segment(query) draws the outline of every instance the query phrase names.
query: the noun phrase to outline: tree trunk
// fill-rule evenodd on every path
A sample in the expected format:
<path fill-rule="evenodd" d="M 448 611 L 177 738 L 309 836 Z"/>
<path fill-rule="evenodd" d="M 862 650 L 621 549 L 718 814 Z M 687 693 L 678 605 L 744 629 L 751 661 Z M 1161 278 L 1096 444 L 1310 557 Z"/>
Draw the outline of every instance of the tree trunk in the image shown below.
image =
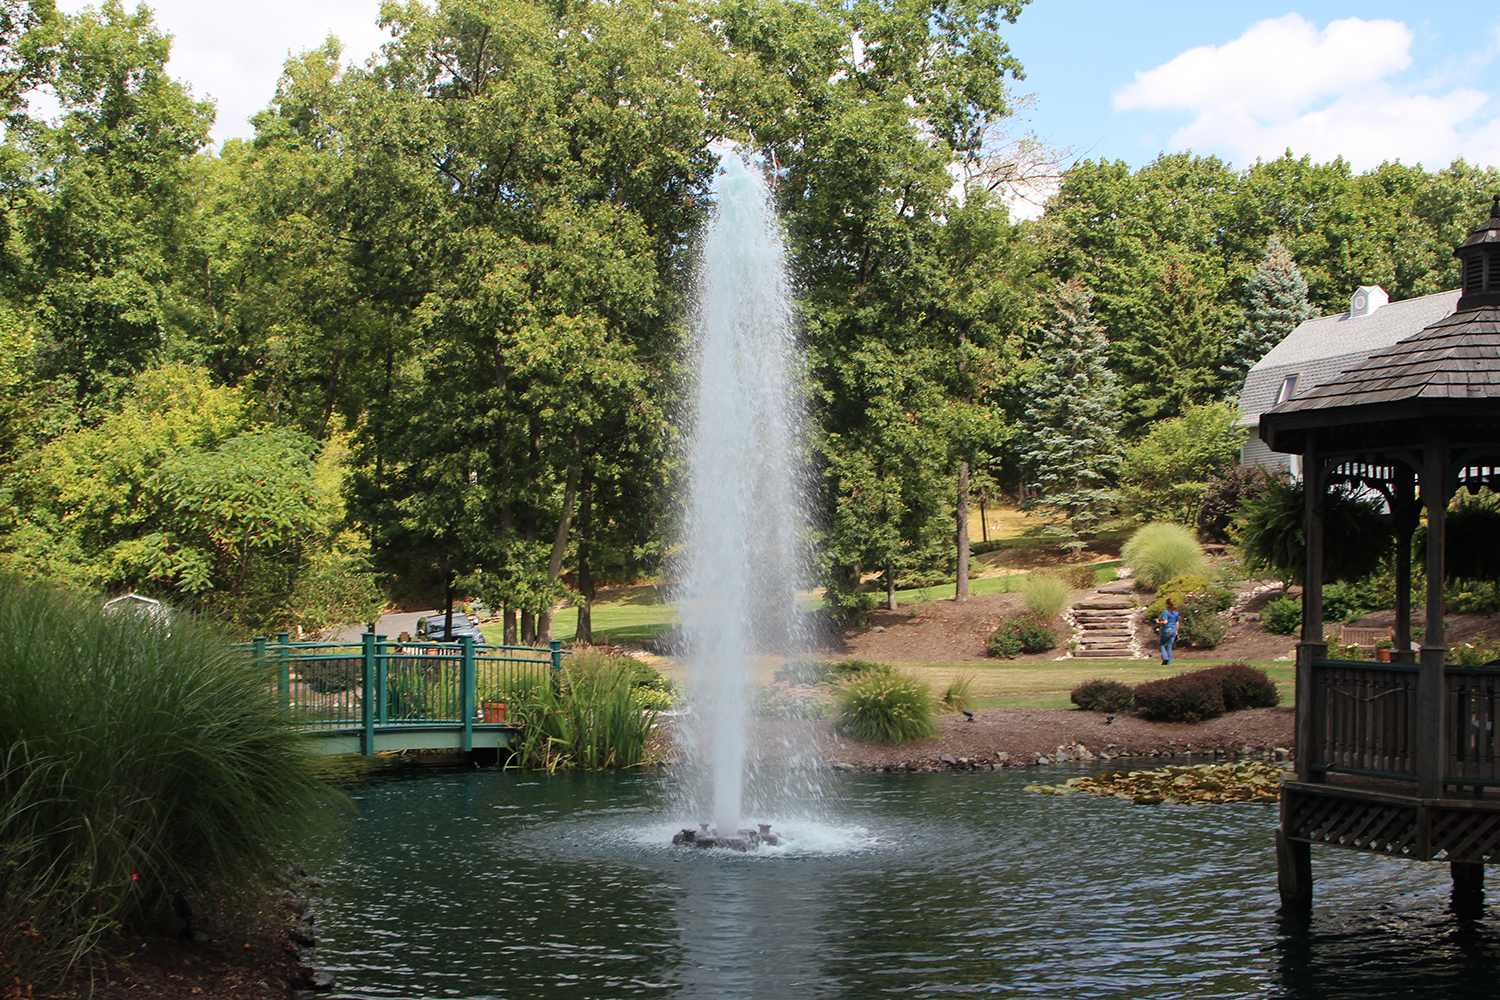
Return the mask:
<path fill-rule="evenodd" d="M 987 513 L 985 499 L 985 495 L 982 491 L 978 497 L 981 515 L 981 522 L 982 542 L 987 543 Z"/>
<path fill-rule="evenodd" d="M 970 549 L 968 513 L 969 466 L 967 460 L 959 464 L 958 491 L 956 510 L 957 544 L 957 576 L 955 600 L 961 603 L 966 602 L 969 596 L 969 565 Z"/>
<path fill-rule="evenodd" d="M 591 621 L 591 607 L 594 594 L 594 586 L 590 566 L 592 523 L 592 501 L 593 477 L 591 472 L 586 472 L 581 489 L 579 516 L 578 565 L 578 622 L 574 642 L 589 645 L 593 644 Z"/>
<path fill-rule="evenodd" d="M 538 499 L 534 494 L 527 498 L 525 537 L 528 552 L 536 541 L 538 528 Z M 536 608 L 529 606 L 521 610 L 521 640 L 524 645 L 534 645 L 537 637 L 536 618 Z M 529 466 L 534 483 L 540 466 L 540 430 L 534 417 L 530 425 L 529 448 Z"/>
<path fill-rule="evenodd" d="M 578 487 L 579 476 L 576 465 L 569 473 L 565 489 L 564 501 L 553 543 L 547 571 L 547 581 L 554 584 L 559 578 Z M 550 597 L 541 610 L 538 628 L 538 639 L 543 642 L 550 642 L 552 635 L 552 626 L 554 611 L 554 603 Z M 581 444 L 576 447 L 581 451 Z"/>
<path fill-rule="evenodd" d="M 508 646 L 518 646 L 517 620 L 516 611 L 507 604 L 502 608 L 503 638 L 504 644 Z"/>
<path fill-rule="evenodd" d="M 444 634 L 444 641 L 453 641 L 453 600 L 452 583 L 455 574 L 451 570 L 443 569 L 444 591 L 444 613 L 445 617 Z"/>
<path fill-rule="evenodd" d="M 898 607 L 896 594 L 895 573 L 893 562 L 887 562 L 885 569 L 886 582 L 887 586 L 887 606 L 890 611 L 897 611 Z"/>

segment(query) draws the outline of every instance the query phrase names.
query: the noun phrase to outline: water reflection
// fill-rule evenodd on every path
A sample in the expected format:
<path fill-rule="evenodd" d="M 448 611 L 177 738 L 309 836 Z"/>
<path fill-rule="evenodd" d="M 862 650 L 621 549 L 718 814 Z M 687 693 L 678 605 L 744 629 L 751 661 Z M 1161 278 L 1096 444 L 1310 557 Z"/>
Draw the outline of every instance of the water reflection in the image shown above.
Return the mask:
<path fill-rule="evenodd" d="M 652 775 L 539 777 L 500 771 L 385 779 L 355 792 L 362 811 L 342 849 L 321 860 L 328 882 L 318 956 L 348 997 L 871 997 L 1225 998 L 1276 997 L 1299 1000 L 1409 996 L 1493 997 L 1500 967 L 1495 908 L 1475 920 L 1449 912 L 1447 867 L 1315 849 L 1316 911 L 1301 923 L 1276 915 L 1272 806 L 1135 807 L 1121 801 L 1023 795 L 1024 774 L 842 776 L 837 826 L 773 816 L 779 832 L 801 832 L 800 847 L 769 858 L 669 848 L 663 781 Z"/>

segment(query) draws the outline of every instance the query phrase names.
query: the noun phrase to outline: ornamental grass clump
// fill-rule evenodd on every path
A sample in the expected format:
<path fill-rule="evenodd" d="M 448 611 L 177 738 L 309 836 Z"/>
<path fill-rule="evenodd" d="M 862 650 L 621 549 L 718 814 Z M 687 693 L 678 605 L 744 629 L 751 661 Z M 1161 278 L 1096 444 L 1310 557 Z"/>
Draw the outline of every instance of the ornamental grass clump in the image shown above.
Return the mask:
<path fill-rule="evenodd" d="M 1069 604 L 1071 592 L 1068 582 L 1055 575 L 1038 573 L 1033 573 L 1028 575 L 1019 588 L 1030 613 L 1040 618 L 1050 620 L 1057 617 Z"/>
<path fill-rule="evenodd" d="M 845 679 L 836 690 L 835 729 L 842 734 L 862 742 L 896 745 L 936 737 L 939 732 L 935 717 L 934 699 L 925 684 L 913 677 L 893 670 L 880 671 L 862 671 Z"/>
<path fill-rule="evenodd" d="M 1208 562 L 1192 530 L 1166 521 L 1144 525 L 1126 542 L 1121 554 L 1123 561 L 1131 567 L 1134 577 L 1145 587 L 1153 590 L 1176 577 L 1204 574 Z"/>
<path fill-rule="evenodd" d="M 555 677 L 550 671 L 518 684 L 509 694 L 508 720 L 512 714 L 522 728 L 520 743 L 514 750 L 513 762 L 523 767 L 556 770 L 572 769 L 603 770 L 651 765 L 659 761 L 661 748 L 657 730 L 657 698 L 643 697 L 639 665 L 633 661 L 585 651 L 569 657 Z"/>
<path fill-rule="evenodd" d="M 957 713 L 972 710 L 977 703 L 971 693 L 975 675 L 971 672 L 965 672 L 953 677 L 939 698 L 939 703 L 950 713 Z"/>
<path fill-rule="evenodd" d="M 255 913 L 277 863 L 330 818 L 329 804 L 339 798 L 315 776 L 315 758 L 276 696 L 272 678 L 213 630 L 181 617 L 166 623 L 131 614 L 105 616 L 95 600 L 10 577 L 0 577 L 0 817 L 0 952 L 8 981 L 58 974 L 95 948 L 106 930 L 146 931 L 181 899 L 196 910 Z"/>

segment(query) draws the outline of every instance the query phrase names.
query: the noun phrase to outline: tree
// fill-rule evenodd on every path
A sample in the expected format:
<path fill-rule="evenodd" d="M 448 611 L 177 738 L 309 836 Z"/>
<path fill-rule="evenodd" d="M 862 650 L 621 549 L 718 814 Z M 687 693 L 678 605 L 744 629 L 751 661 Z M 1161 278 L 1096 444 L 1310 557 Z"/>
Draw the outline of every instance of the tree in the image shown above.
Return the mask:
<path fill-rule="evenodd" d="M 1061 283 L 1053 293 L 1048 321 L 1036 350 L 1041 370 L 1022 424 L 1022 462 L 1026 477 L 1035 490 L 1034 506 L 1065 516 L 1075 537 L 1091 535 L 1114 505 L 1109 485 L 1120 460 L 1117 433 L 1120 415 L 1116 399 L 1117 379 L 1107 366 L 1105 330 L 1092 314 L 1092 294 L 1077 280 Z"/>
<path fill-rule="evenodd" d="M 1265 254 L 1249 280 L 1244 308 L 1244 322 L 1238 333 L 1228 344 L 1223 369 L 1231 380 L 1242 380 L 1246 372 L 1300 323 L 1317 315 L 1308 298 L 1308 286 L 1290 253 L 1277 235 L 1272 235 Z"/>
<path fill-rule="evenodd" d="M 1212 477 L 1235 464 L 1246 433 L 1238 424 L 1239 408 L 1226 402 L 1190 407 L 1183 415 L 1155 424 L 1144 438 L 1124 448 L 1120 464 L 1118 493 L 1121 512 L 1145 523 L 1165 520 L 1192 527 Z"/>

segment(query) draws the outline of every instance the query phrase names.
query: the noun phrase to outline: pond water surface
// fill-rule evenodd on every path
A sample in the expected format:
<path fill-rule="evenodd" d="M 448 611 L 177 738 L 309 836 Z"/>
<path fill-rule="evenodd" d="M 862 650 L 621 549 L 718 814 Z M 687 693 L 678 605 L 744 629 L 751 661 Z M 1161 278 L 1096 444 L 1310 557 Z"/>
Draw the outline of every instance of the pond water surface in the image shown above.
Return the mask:
<path fill-rule="evenodd" d="M 334 975 L 344 998 L 824 998 L 930 997 L 1157 998 L 1494 998 L 1500 993 L 1500 881 L 1482 920 L 1460 919 L 1449 912 L 1447 867 L 1314 848 L 1315 909 L 1310 921 L 1286 921 L 1275 914 L 1274 805 L 1135 806 L 1120 800 L 1023 794 L 1025 783 L 1066 777 L 1029 768 L 983 774 L 840 774 L 822 821 L 800 819 L 796 806 L 768 819 L 796 845 L 756 856 L 671 847 L 670 781 L 658 774 L 542 776 L 531 772 L 476 770 L 382 778 L 351 790 L 359 811 L 344 841 L 316 863 L 326 886 L 318 905 L 318 967 Z"/>

